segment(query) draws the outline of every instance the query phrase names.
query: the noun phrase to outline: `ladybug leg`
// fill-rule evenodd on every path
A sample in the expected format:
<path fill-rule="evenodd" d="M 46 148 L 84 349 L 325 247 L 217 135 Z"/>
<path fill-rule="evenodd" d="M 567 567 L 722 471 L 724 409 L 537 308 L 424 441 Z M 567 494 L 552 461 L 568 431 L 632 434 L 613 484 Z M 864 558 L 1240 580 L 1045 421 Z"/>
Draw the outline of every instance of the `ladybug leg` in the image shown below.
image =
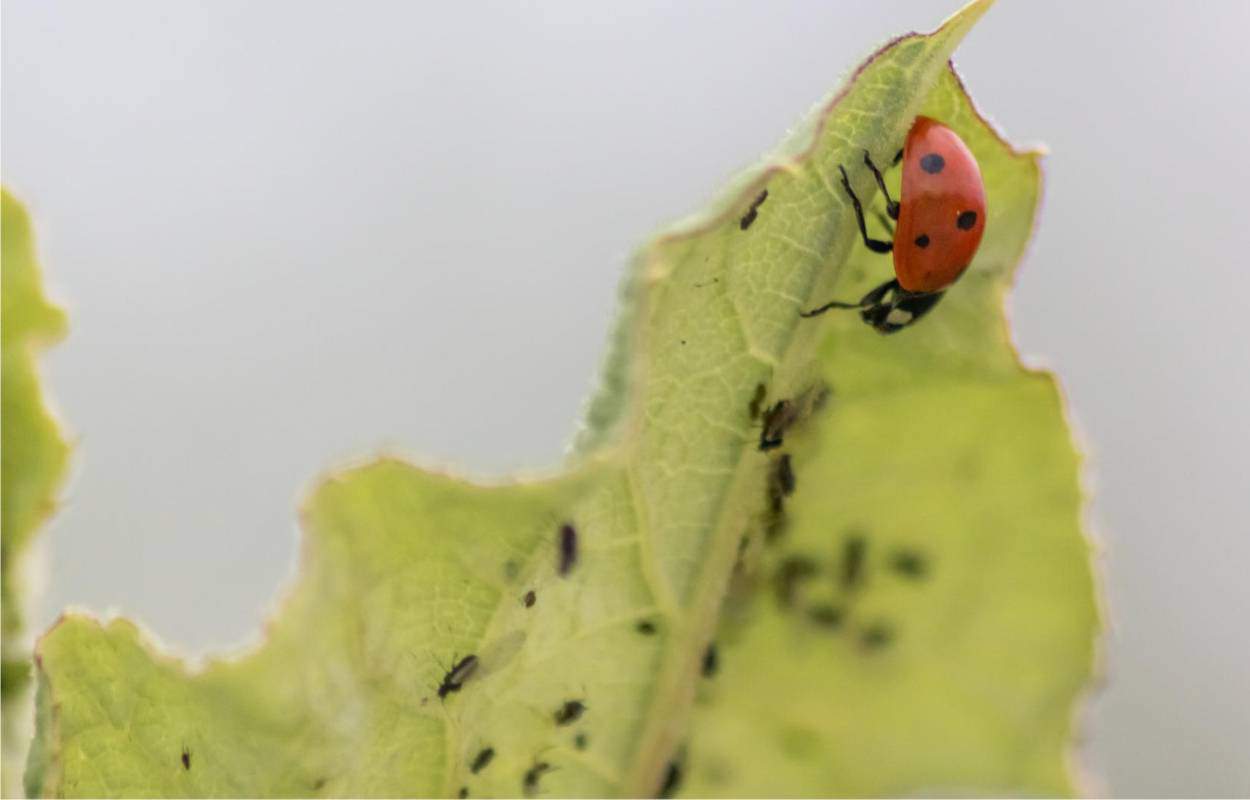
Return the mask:
<path fill-rule="evenodd" d="M 894 235 L 894 226 L 888 216 L 880 211 L 881 210 L 874 209 L 874 215 L 883 226 L 890 234 L 892 238 Z"/>
<path fill-rule="evenodd" d="M 872 173 L 880 190 L 885 198 L 887 212 L 890 218 L 894 220 L 898 219 L 900 208 L 899 203 L 891 199 L 884 182 L 882 174 L 874 164 L 868 151 L 864 151 L 864 161 L 866 165 Z"/>
<path fill-rule="evenodd" d="M 882 299 L 890 290 L 899 288 L 896 280 L 892 279 L 870 291 L 857 303 L 850 303 L 839 301 L 832 301 L 815 309 L 799 314 L 803 317 L 815 317 L 831 309 L 857 309 L 867 313 L 871 309 L 882 305 Z"/>
<path fill-rule="evenodd" d="M 845 169 L 839 164 L 842 184 L 852 203 L 855 212 L 857 223 L 866 247 L 877 253 L 890 253 L 893 247 L 892 243 L 869 238 L 867 234 L 862 205 L 852 189 L 848 178 Z"/>

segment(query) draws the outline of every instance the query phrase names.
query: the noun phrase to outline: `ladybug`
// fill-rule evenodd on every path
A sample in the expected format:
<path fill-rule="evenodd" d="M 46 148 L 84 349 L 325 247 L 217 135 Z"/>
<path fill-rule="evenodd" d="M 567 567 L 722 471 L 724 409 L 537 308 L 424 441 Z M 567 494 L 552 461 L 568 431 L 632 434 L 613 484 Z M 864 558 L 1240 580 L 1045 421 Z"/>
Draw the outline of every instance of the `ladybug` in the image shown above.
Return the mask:
<path fill-rule="evenodd" d="M 872 252 L 893 254 L 895 277 L 870 291 L 857 303 L 834 301 L 800 314 L 811 318 L 834 308 L 858 309 L 864 322 L 883 334 L 894 333 L 910 325 L 929 312 L 966 269 L 975 254 L 984 233 L 986 206 L 984 186 L 976 158 L 953 130 L 931 118 L 920 116 L 915 120 L 894 163 L 903 162 L 900 201 L 891 201 L 880 171 L 865 150 L 864 161 L 885 198 L 887 215 L 898 223 L 891 243 L 868 237 L 862 205 L 851 186 L 845 169 L 839 164 L 842 185 L 852 204 L 863 242 Z"/>

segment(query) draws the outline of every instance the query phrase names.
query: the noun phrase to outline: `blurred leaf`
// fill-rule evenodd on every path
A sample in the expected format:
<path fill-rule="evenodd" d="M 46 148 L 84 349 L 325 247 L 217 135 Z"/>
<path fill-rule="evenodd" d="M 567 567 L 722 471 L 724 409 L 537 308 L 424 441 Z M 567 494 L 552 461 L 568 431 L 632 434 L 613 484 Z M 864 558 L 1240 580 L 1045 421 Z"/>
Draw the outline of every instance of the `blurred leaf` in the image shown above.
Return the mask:
<path fill-rule="evenodd" d="M 3 190 L 0 225 L 2 229 L 0 345 L 2 362 L 0 453 L 0 557 L 2 561 L 3 609 L 2 613 L 3 665 L 0 704 L 3 714 L 4 796 L 15 794 L 30 733 L 29 715 L 30 641 L 25 629 L 22 560 L 39 526 L 54 509 L 56 491 L 64 474 L 69 449 L 56 423 L 45 406 L 36 370 L 35 353 L 64 336 L 66 324 L 63 312 L 49 303 L 43 292 L 28 215 L 17 200 Z"/>
<path fill-rule="evenodd" d="M 821 370 L 834 392 L 828 411 L 792 455 L 797 489 L 772 527 L 783 532 L 762 552 L 755 580 L 736 595 L 723 623 L 719 675 L 704 688 L 690 737 L 689 791 L 693 796 L 898 795 L 917 792 L 1055 795 L 1073 792 L 1067 761 L 1076 701 L 1092 672 L 1098 619 L 1088 544 L 1081 530 L 1080 464 L 1067 429 L 1061 396 L 1050 374 L 1021 367 L 1009 337 L 1001 305 L 1028 239 L 1040 194 L 1039 153 L 1013 151 L 977 114 L 952 71 L 926 100 L 924 112 L 954 128 L 977 156 L 986 185 L 989 215 L 985 239 L 971 267 L 932 315 L 905 333 L 877 336 L 849 313 L 833 319 L 821 350 Z M 857 248 L 834 296 L 858 297 L 883 278 L 887 260 Z M 742 758 L 742 741 L 754 742 L 751 759 Z"/>
<path fill-rule="evenodd" d="M 759 410 L 787 398 L 801 414 L 786 440 L 802 449 L 803 480 L 824 470 L 830 482 L 859 479 L 858 453 L 839 446 L 822 466 L 817 442 L 804 443 L 803 427 L 827 437 L 849 414 L 853 386 L 867 391 L 900 365 L 891 346 L 907 339 L 876 340 L 853 319 L 824 324 L 800 319 L 796 312 L 843 290 L 860 259 L 851 212 L 836 184 L 836 164 L 857 159 L 865 146 L 886 162 L 945 73 L 948 54 L 989 4 L 979 0 L 929 36 L 909 35 L 885 46 L 770 159 L 704 212 L 660 236 L 642 251 L 623 287 L 623 310 L 604 378 L 567 472 L 549 479 L 486 488 L 384 459 L 328 477 L 306 504 L 300 575 L 257 649 L 194 672 L 155 651 L 132 623 L 68 616 L 40 642 L 39 732 L 28 770 L 28 791 L 52 795 L 647 795 L 662 789 L 684 747 L 701 673 L 735 569 L 772 563 L 754 551 L 774 456 L 759 452 Z M 923 323 L 949 336 L 982 335 L 985 319 L 1002 329 L 996 298 L 969 275 L 969 293 L 982 293 L 984 320 L 957 322 L 977 307 L 951 302 Z M 692 741 L 689 771 L 711 791 L 738 793 L 738 787 L 704 781 L 704 758 L 755 759 L 756 737 L 740 728 L 734 739 L 709 735 L 707 755 Z M 989 246 L 978 264 L 1005 277 L 1032 220 L 1032 200 L 1003 206 L 1020 237 Z M 802 423 L 819 398 L 821 337 L 833 330 L 834 413 L 822 427 Z M 1040 443 L 1068 454 L 1068 461 L 1038 462 L 1038 481 L 1072 482 L 1071 448 L 1061 422 Z M 990 346 L 952 338 L 946 349 L 966 353 L 966 373 L 993 372 Z M 1040 513 L 1057 516 L 1066 537 L 1077 495 L 1054 496 Z M 927 434 L 901 445 L 918 463 L 934 457 Z M 944 777 L 909 766 L 896 783 L 921 786 Z M 793 792 L 822 794 L 835 784 L 813 777 Z M 1009 351 L 997 374 L 1010 383 L 1020 373 Z M 766 656 L 744 625 L 738 649 Z M 792 517 L 829 513 L 840 523 L 854 510 L 813 508 Z M 1068 577 L 1088 592 L 1088 567 L 1082 561 Z M 959 573 L 934 562 L 934 586 Z M 576 559 L 564 546 L 566 525 L 576 533 Z M 732 705 L 711 704 L 705 713 L 736 714 Z M 938 375 L 930 402 L 945 404 Z M 975 428 L 978 417 L 960 411 L 960 424 Z M 814 692 L 808 703 L 837 716 Z M 880 471 L 882 455 L 869 456 L 866 469 Z M 744 590 L 743 609 L 764 602 Z M 786 623 L 765 619 L 761 635 Z"/>

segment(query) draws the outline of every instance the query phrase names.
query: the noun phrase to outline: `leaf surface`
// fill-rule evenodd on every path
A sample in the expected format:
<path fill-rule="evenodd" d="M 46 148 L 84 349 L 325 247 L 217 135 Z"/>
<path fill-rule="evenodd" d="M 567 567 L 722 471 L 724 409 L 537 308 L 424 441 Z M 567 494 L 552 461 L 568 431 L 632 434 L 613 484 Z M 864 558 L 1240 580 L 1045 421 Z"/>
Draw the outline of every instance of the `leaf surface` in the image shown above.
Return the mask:
<path fill-rule="evenodd" d="M 50 795 L 650 795 L 658 792 L 687 752 L 692 776 L 718 758 L 753 759 L 753 739 L 709 737 L 707 753 L 687 741 L 692 727 L 721 726 L 710 714 L 738 716 L 742 710 L 719 700 L 695 711 L 707 646 L 716 636 L 727 595 L 734 610 L 763 600 L 731 578 L 776 557 L 758 547 L 774 455 L 759 450 L 761 410 L 787 399 L 798 413 L 786 438 L 830 484 L 860 475 L 850 454 L 817 445 L 845 416 L 841 403 L 903 368 L 886 339 L 860 345 L 867 331 L 857 322 L 812 323 L 796 313 L 882 268 L 859 261 L 853 216 L 837 182 L 837 164 L 859 160 L 865 147 L 888 163 L 915 115 L 934 99 L 951 51 L 989 3 L 978 0 L 930 35 L 904 36 L 881 49 L 770 158 L 704 211 L 659 236 L 641 251 L 623 285 L 623 308 L 602 381 L 566 472 L 544 479 L 485 487 L 385 459 L 329 476 L 303 505 L 304 541 L 299 577 L 253 651 L 194 670 L 160 653 L 132 623 L 67 616 L 40 642 L 40 731 L 28 772 L 28 790 Z M 995 367 L 1007 383 L 1020 373 L 1010 352 L 957 338 L 982 333 L 984 320 L 942 330 L 969 375 Z M 986 249 L 1004 281 L 1032 222 L 1033 205 L 1016 202 L 1010 224 L 1021 236 Z M 820 424 L 805 420 L 819 405 L 824 372 L 832 376 L 837 414 Z M 1006 340 L 993 287 L 985 282 L 982 310 Z M 795 496 L 793 542 L 804 515 L 848 515 L 841 507 L 800 512 Z M 1072 451 L 1060 419 L 1043 444 Z M 768 658 L 743 623 L 741 647 Z M 941 782 L 916 767 L 898 781 Z M 825 793 L 816 774 L 795 793 Z M 763 619 L 759 636 L 781 629 L 784 620 Z M 930 441 L 913 444 L 917 462 L 929 457 Z M 856 186 L 869 198 L 871 178 L 857 173 Z M 706 790 L 730 794 L 752 783 L 743 782 Z M 1074 461 L 1051 466 L 1071 481 Z M 956 320 L 978 308 L 951 303 Z"/>

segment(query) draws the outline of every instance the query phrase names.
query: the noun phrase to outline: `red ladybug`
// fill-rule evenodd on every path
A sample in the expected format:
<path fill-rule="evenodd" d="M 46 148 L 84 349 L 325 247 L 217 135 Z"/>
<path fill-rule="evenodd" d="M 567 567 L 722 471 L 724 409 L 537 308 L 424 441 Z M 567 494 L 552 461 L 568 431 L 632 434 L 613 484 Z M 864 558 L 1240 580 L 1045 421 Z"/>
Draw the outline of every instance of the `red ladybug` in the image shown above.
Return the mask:
<path fill-rule="evenodd" d="M 876 253 L 892 252 L 896 277 L 867 293 L 859 303 L 831 302 L 800 315 L 812 317 L 834 308 L 860 309 L 862 319 L 881 333 L 893 333 L 915 322 L 937 304 L 946 289 L 960 277 L 974 256 L 984 233 L 986 207 L 984 186 L 975 157 L 954 131 L 929 117 L 916 118 L 899 155 L 903 164 L 900 202 L 891 201 L 881 174 L 866 151 L 864 158 L 886 200 L 887 214 L 898 223 L 891 242 L 876 240 L 867 236 L 862 205 L 851 187 L 845 169 L 839 166 L 843 187 L 850 198 L 864 244 Z"/>

